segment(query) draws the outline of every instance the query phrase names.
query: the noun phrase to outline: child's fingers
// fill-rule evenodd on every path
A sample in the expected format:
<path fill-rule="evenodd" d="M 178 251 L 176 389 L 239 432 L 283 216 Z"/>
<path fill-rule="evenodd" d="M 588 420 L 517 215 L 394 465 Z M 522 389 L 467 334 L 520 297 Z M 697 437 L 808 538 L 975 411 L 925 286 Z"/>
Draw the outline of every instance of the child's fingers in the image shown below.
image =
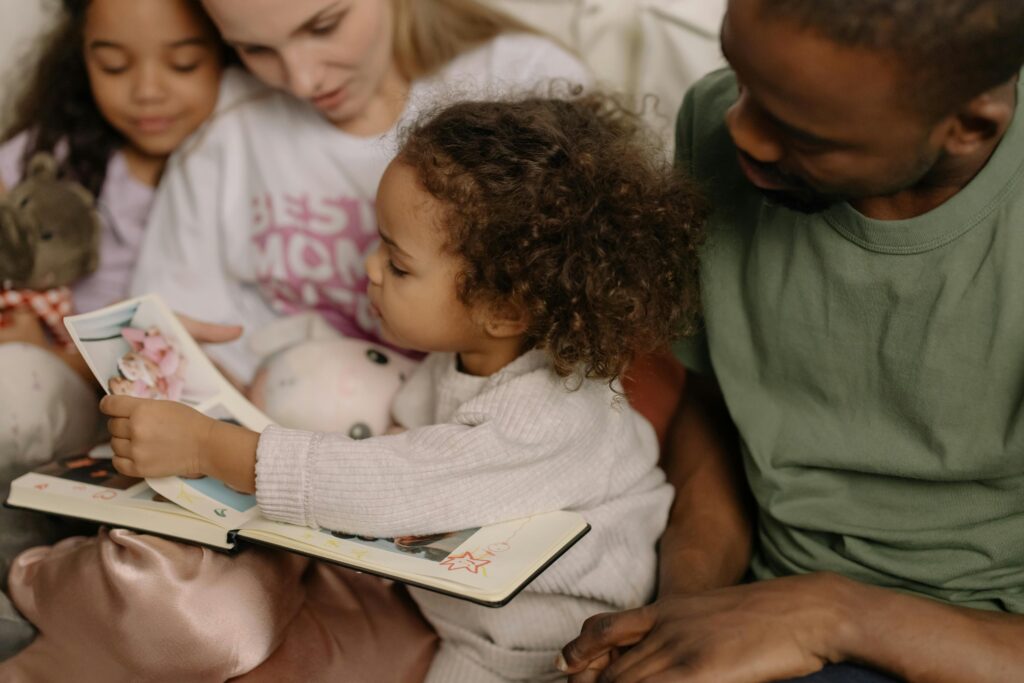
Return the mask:
<path fill-rule="evenodd" d="M 111 448 L 115 456 L 112 460 L 123 459 L 131 459 L 131 443 L 128 439 L 117 437 L 113 437 L 110 442 Z"/>
<path fill-rule="evenodd" d="M 112 464 L 117 471 L 124 475 L 134 477 L 141 477 L 133 461 L 127 458 L 117 456 L 112 457 Z"/>
<path fill-rule="evenodd" d="M 144 399 L 126 396 L 114 395 L 107 395 L 100 402 L 99 407 L 102 412 L 110 417 L 118 417 L 127 418 Z"/>
<path fill-rule="evenodd" d="M 111 439 L 110 444 L 114 454 L 111 460 L 113 467 L 119 472 L 127 476 L 139 477 L 141 476 L 134 461 L 131 458 L 131 444 L 129 440 L 121 438 L 115 437 Z"/>
<path fill-rule="evenodd" d="M 130 439 L 130 419 L 117 417 L 109 419 L 107 423 L 108 431 L 111 436 L 124 440 Z"/>

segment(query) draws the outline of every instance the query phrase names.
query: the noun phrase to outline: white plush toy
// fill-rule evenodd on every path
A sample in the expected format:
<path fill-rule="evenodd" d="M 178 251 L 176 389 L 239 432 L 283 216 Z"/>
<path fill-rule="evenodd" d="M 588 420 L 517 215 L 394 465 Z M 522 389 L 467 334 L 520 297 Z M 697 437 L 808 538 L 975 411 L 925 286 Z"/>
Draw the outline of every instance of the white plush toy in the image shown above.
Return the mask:
<path fill-rule="evenodd" d="M 313 431 L 340 432 L 356 439 L 383 434 L 391 424 L 390 408 L 394 395 L 416 366 L 416 362 L 390 349 L 365 341 L 343 337 L 315 313 L 306 313 L 281 319 L 254 333 L 250 343 L 253 349 L 264 360 L 252 384 L 250 399 L 270 418 L 284 427 Z"/>

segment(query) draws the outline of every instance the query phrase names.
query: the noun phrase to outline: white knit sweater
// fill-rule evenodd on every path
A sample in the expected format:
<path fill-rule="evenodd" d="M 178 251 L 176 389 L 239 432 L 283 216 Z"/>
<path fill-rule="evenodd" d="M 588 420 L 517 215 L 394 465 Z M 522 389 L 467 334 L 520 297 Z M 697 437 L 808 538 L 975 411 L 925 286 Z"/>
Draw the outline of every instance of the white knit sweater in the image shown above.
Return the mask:
<path fill-rule="evenodd" d="M 396 397 L 394 416 L 409 431 L 354 442 L 344 435 L 300 432 L 270 426 L 259 438 L 256 497 L 265 516 L 291 523 L 382 537 L 434 533 L 489 524 L 556 509 L 578 510 L 591 525 L 593 530 L 504 607 L 496 610 L 414 588 L 410 592 L 443 640 L 427 681 L 519 681 L 558 680 L 553 661 L 560 648 L 577 634 L 584 619 L 596 613 L 640 606 L 652 596 L 656 570 L 655 544 L 664 528 L 673 492 L 657 466 L 658 446 L 652 427 L 603 381 L 586 381 L 574 392 L 552 370 L 546 354 L 532 350 L 488 378 L 459 373 L 454 354 L 430 354 Z"/>

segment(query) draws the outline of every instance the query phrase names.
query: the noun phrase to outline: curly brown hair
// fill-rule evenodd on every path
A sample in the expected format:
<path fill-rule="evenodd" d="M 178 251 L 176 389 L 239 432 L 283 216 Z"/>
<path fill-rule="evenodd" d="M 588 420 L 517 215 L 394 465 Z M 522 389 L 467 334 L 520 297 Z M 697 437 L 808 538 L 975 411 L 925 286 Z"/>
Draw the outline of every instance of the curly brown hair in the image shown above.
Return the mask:
<path fill-rule="evenodd" d="M 458 103 L 425 117 L 406 130 L 398 158 L 416 171 L 425 189 L 441 203 L 447 249 L 465 263 L 458 282 L 459 298 L 468 305 L 517 306 L 527 315 L 526 348 L 546 349 L 560 377 L 581 371 L 584 378 L 619 378 L 634 355 L 660 349 L 675 337 L 693 332 L 699 316 L 700 288 L 697 252 L 703 240 L 705 205 L 691 181 L 672 168 L 637 115 L 609 95 L 589 94 L 581 96 Z"/>

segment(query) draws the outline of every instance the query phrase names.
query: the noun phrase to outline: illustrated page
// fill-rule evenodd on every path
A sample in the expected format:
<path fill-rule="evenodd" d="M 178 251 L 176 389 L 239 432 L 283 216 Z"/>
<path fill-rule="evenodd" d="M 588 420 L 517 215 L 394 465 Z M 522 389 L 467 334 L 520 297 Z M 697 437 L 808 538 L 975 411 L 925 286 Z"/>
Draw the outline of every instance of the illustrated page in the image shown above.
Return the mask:
<path fill-rule="evenodd" d="M 129 300 L 89 313 L 65 318 L 65 326 L 96 378 L 107 393 L 154 399 L 180 401 L 211 417 L 259 431 L 272 422 L 245 398 L 217 369 L 175 316 L 157 296 L 150 295 Z M 148 480 L 148 485 L 167 499 L 227 529 L 234 529 L 259 516 L 254 496 L 237 492 L 218 481 L 207 477 L 196 479 L 167 477 Z"/>

